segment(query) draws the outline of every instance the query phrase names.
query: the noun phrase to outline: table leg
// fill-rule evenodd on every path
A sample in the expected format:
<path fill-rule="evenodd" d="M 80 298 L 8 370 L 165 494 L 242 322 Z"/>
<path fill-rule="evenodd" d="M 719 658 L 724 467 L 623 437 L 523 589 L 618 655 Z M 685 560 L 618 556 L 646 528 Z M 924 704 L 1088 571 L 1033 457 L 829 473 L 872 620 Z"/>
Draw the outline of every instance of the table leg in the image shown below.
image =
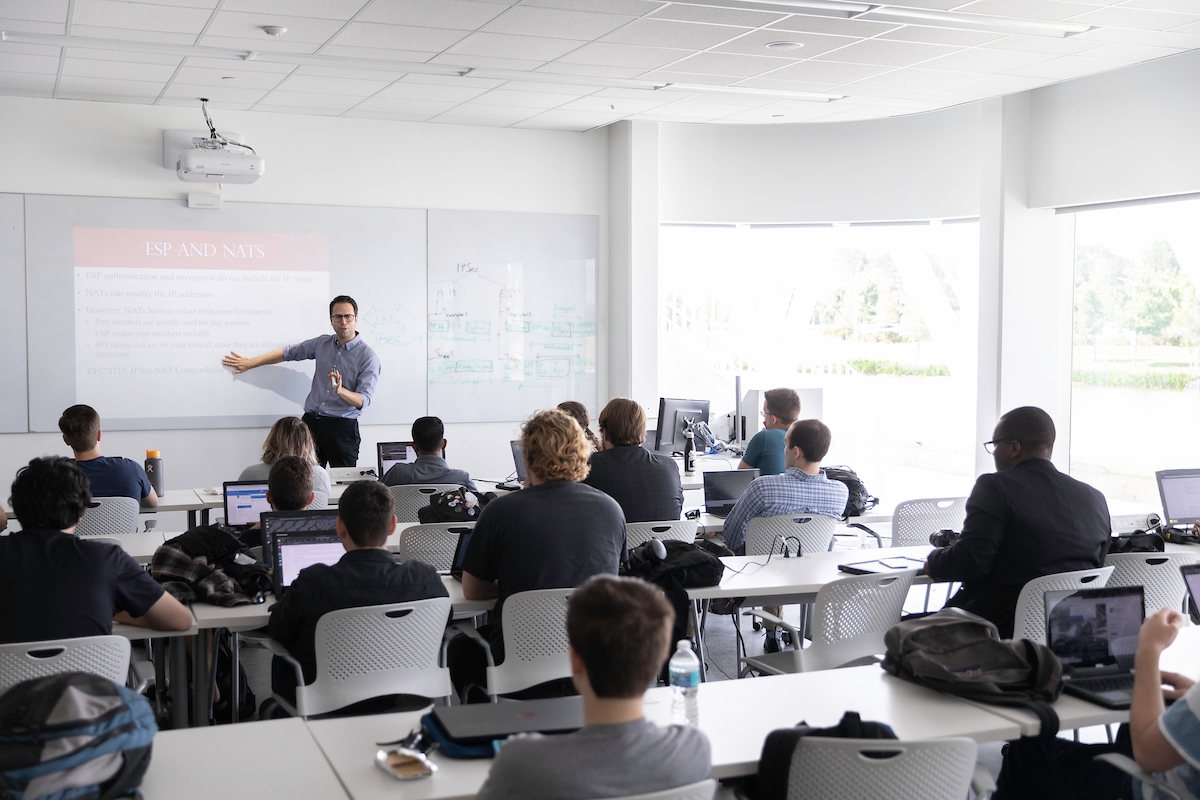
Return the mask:
<path fill-rule="evenodd" d="M 188 707 L 187 654 L 185 644 L 186 636 L 172 636 L 169 641 L 172 697 L 171 724 L 173 729 L 180 730 L 188 727 Z"/>
<path fill-rule="evenodd" d="M 236 725 L 240 720 L 240 639 L 237 631 L 230 631 L 231 639 L 231 695 L 229 699 L 231 710 L 231 722 Z"/>
<path fill-rule="evenodd" d="M 149 640 L 149 649 L 155 673 L 154 697 L 156 714 L 161 714 L 165 706 L 165 695 L 167 686 L 166 649 L 166 642 L 160 638 Z"/>
<path fill-rule="evenodd" d="M 703 640 L 701 628 L 697 610 L 697 601 L 689 600 L 689 605 L 691 620 L 697 643 L 697 654 L 699 661 L 700 678 L 702 682 L 706 680 L 706 672 Z"/>
<path fill-rule="evenodd" d="M 192 509 L 187 511 L 188 526 L 188 530 L 191 530 L 197 527 L 196 522 L 197 519 L 196 510 Z"/>
<path fill-rule="evenodd" d="M 210 524 L 210 508 L 205 508 L 201 510 L 201 524 L 206 526 Z"/>
<path fill-rule="evenodd" d="M 195 638 L 195 645 L 193 649 L 193 696 L 192 703 L 194 710 L 193 714 L 195 727 L 201 727 L 208 726 L 211 709 L 210 695 L 208 691 L 211 679 L 209 660 L 209 638 L 211 631 L 202 629 Z"/>

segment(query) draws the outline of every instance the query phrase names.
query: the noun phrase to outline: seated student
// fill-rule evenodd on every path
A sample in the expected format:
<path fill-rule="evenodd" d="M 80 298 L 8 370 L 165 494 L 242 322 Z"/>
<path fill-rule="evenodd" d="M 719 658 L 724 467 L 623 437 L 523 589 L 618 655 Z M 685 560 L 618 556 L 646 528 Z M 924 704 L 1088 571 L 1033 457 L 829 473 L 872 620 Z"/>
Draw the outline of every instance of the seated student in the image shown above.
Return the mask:
<path fill-rule="evenodd" d="M 287 456 L 299 457 L 311 466 L 312 480 L 315 508 L 325 508 L 330 494 L 330 479 L 327 470 L 318 464 L 313 439 L 307 425 L 298 418 L 289 416 L 277 420 L 272 427 L 264 443 L 261 461 L 244 469 L 239 476 L 238 481 L 250 481 L 267 479 L 274 463 L 281 458 Z"/>
<path fill-rule="evenodd" d="M 606 405 L 599 415 L 601 450 L 592 454 L 589 460 L 589 473 L 583 482 L 608 494 L 620 504 L 627 523 L 672 520 L 679 520 L 684 498 L 679 469 L 673 459 L 647 451 L 642 445 L 645 441 L 646 413 L 640 404 L 628 398 L 615 398 Z"/>
<path fill-rule="evenodd" d="M 523 425 L 522 436 L 527 474 L 526 489 L 493 499 L 482 511 L 464 556 L 462 584 L 466 600 L 498 599 L 493 621 L 478 630 L 489 641 L 496 665 L 503 662 L 502 617 L 504 602 L 512 594 L 530 590 L 575 587 L 594 574 L 616 574 L 625 557 L 625 525 L 621 508 L 610 496 L 579 482 L 587 475 L 590 447 L 578 424 L 561 410 L 538 412 Z M 486 680 L 486 656 L 478 642 L 462 634 L 451 641 L 448 656 L 451 675 L 460 693 L 468 686 L 484 687 Z"/>
<path fill-rule="evenodd" d="M 509 738 L 500 748 L 476 800 L 584 800 L 642 794 L 680 787 L 707 779 L 711 770 L 710 744 L 702 730 L 688 726 L 659 727 L 643 717 L 643 694 L 654 682 L 669 651 L 674 612 L 660 589 L 639 579 L 598 575 L 586 581 L 569 597 L 567 621 L 572 679 L 583 699 L 585 727 L 571 734 L 551 736 L 532 734 Z"/>
<path fill-rule="evenodd" d="M 801 405 L 798 393 L 785 387 L 765 391 L 762 414 L 764 428 L 752 437 L 737 469 L 759 468 L 761 476 L 781 474 L 787 467 L 784 461 L 784 433 L 799 417 Z"/>
<path fill-rule="evenodd" d="M 1057 738 L 1047 739 L 1025 738 L 1007 744 L 995 800 L 1033 799 L 1038 800 L 1110 800 L 1142 796 L 1141 784 L 1116 768 L 1093 759 L 1096 755 L 1113 752 L 1132 757 L 1145 772 L 1162 774 L 1167 784 L 1184 798 L 1200 798 L 1200 685 L 1180 674 L 1159 670 L 1160 655 L 1175 639 L 1185 620 L 1177 610 L 1164 608 L 1147 617 L 1139 633 L 1134 664 L 1135 678 L 1128 725 L 1122 725 L 1115 744 L 1085 745 Z M 1168 710 L 1165 706 L 1164 696 L 1176 700 Z"/>
<path fill-rule="evenodd" d="M 586 407 L 583 403 L 576 401 L 565 401 L 557 405 L 557 409 L 572 417 L 580 426 L 594 453 L 602 448 L 600 441 L 590 429 L 590 416 Z"/>
<path fill-rule="evenodd" d="M 169 594 L 117 544 L 75 537 L 75 527 L 91 498 L 87 477 L 74 461 L 63 457 L 36 458 L 19 470 L 12 486 L 11 506 L 23 529 L 0 538 L 0 644 L 111 634 L 113 621 L 159 630 L 188 630 L 194 622 L 190 610 Z"/>
<path fill-rule="evenodd" d="M 392 496 L 380 482 L 363 480 L 349 484 L 338 505 L 337 534 L 346 552 L 335 565 L 314 564 L 302 570 L 276 605 L 271 608 L 268 632 L 272 638 L 282 643 L 301 664 L 306 686 L 316 679 L 315 631 L 319 618 L 327 612 L 347 608 L 413 601 L 447 596 L 447 591 L 435 569 L 427 564 L 413 560 L 398 564 L 386 547 L 387 538 L 396 528 Z M 294 671 L 279 659 L 274 659 L 272 669 L 272 690 L 286 697 L 295 696 Z"/>
<path fill-rule="evenodd" d="M 273 511 L 299 511 L 310 507 L 314 499 L 313 483 L 314 473 L 311 464 L 301 457 L 289 455 L 280 457 L 271 467 L 268 477 L 268 487 L 265 498 Z M 239 538 L 248 547 L 262 547 L 261 523 L 256 523 L 248 529 L 241 532 Z"/>
<path fill-rule="evenodd" d="M 139 501 L 143 508 L 156 508 L 159 499 L 142 466 L 127 458 L 101 456 L 99 445 L 102 435 L 99 415 L 92 407 L 80 404 L 70 407 L 64 411 L 58 423 L 64 442 L 70 446 L 79 467 L 89 479 L 92 497 L 129 497 Z"/>
<path fill-rule="evenodd" d="M 415 419 L 412 428 L 413 445 L 418 457 L 414 462 L 397 464 L 390 468 L 381 480 L 387 486 L 417 484 L 455 484 L 463 486 L 474 493 L 478 491 L 465 470 L 451 469 L 442 455 L 447 443 L 444 437 L 444 424 L 438 417 L 428 416 Z"/>

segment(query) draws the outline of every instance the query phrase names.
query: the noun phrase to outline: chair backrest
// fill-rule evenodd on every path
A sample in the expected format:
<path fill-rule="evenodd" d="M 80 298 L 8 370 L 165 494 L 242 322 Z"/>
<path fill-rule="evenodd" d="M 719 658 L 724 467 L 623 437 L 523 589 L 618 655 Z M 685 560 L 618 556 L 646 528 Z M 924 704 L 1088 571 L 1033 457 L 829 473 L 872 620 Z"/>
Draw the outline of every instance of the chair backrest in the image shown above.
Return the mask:
<path fill-rule="evenodd" d="M 96 505 L 85 508 L 76 529 L 76 535 L 83 536 L 108 535 L 137 532 L 140 505 L 137 501 L 127 497 L 95 497 L 92 502 Z"/>
<path fill-rule="evenodd" d="M 438 664 L 443 635 L 452 607 L 448 597 L 441 597 L 418 601 L 343 609 L 326 613 L 318 620 L 315 633 L 317 676 L 313 683 L 297 689 L 296 710 L 304 717 L 329 712 L 369 698 L 393 694 L 409 694 L 433 698 L 449 696 L 453 692 L 448 669 Z"/>
<path fill-rule="evenodd" d="M 0 693 L 25 680 L 67 672 L 80 671 L 102 676 L 122 685 L 126 684 L 131 652 L 130 641 L 121 635 L 97 636 L 0 645 Z"/>
<path fill-rule="evenodd" d="M 712 800 L 716 791 L 717 783 L 715 779 L 706 779 L 706 780 L 683 786 L 650 793 L 626 796 L 619 798 L 610 798 L 610 800 Z"/>
<path fill-rule="evenodd" d="M 1016 603 L 1013 639 L 1025 639 L 1047 645 L 1045 621 L 1045 593 L 1051 591 L 1104 588 L 1114 570 L 1112 566 L 1099 568 L 1051 574 L 1031 580 L 1022 587 Z"/>
<path fill-rule="evenodd" d="M 788 775 L 787 800 L 842 800 L 846 798 L 886 797 L 890 800 L 962 800 L 967 794 L 975 767 L 977 748 L 974 741 L 962 737 L 920 741 L 868 740 L 805 736 L 800 739 L 793 754 Z"/>
<path fill-rule="evenodd" d="M 929 545 L 929 535 L 939 530 L 946 529 L 961 531 L 966 513 L 966 497 L 950 497 L 948 498 L 927 498 L 904 501 L 897 505 L 892 518 L 892 546 Z"/>
<path fill-rule="evenodd" d="M 891 574 L 873 574 L 845 577 L 825 585 L 817 592 L 812 629 L 812 646 L 797 651 L 799 672 L 834 668 L 860 658 L 885 652 L 884 634 L 900 621 L 904 602 L 917 573 L 915 569 Z"/>
<path fill-rule="evenodd" d="M 498 666 L 487 668 L 488 692 L 492 696 L 520 691 L 548 681 L 571 676 L 566 625 L 567 599 L 572 589 L 549 589 L 520 592 L 506 598 L 503 608 L 503 620 L 504 662 Z"/>
<path fill-rule="evenodd" d="M 691 542 L 695 541 L 698 524 L 696 520 L 683 520 L 654 522 L 626 523 L 627 546 L 630 550 L 653 538 L 657 538 L 664 541 L 673 540 Z"/>
<path fill-rule="evenodd" d="M 412 523 L 419 523 L 418 510 L 423 507 L 428 506 L 432 495 L 461 488 L 460 484 L 408 484 L 388 487 L 393 497 L 396 516 L 399 524 Z"/>
<path fill-rule="evenodd" d="M 839 520 L 832 517 L 805 513 L 752 518 L 748 523 L 745 536 L 746 555 L 766 555 L 772 552 L 782 553 L 785 545 L 794 555 L 798 540 L 801 555 L 828 551 Z"/>
<path fill-rule="evenodd" d="M 328 495 L 322 492 L 314 492 L 313 500 L 306 506 L 304 510 L 326 510 L 328 507 Z"/>
<path fill-rule="evenodd" d="M 1197 557 L 1189 553 L 1123 553 L 1107 555 L 1105 565 L 1115 568 L 1106 585 L 1114 587 L 1143 586 L 1144 592 L 1146 613 L 1151 614 L 1165 607 L 1178 611 L 1182 610 L 1187 591 L 1187 586 L 1180 571 L 1182 565 L 1193 563 Z"/>
<path fill-rule="evenodd" d="M 428 564 L 441 571 L 450 570 L 460 534 L 473 528 L 475 523 L 435 523 L 415 525 L 403 529 L 399 537 L 397 560 L 402 561 L 414 559 Z"/>

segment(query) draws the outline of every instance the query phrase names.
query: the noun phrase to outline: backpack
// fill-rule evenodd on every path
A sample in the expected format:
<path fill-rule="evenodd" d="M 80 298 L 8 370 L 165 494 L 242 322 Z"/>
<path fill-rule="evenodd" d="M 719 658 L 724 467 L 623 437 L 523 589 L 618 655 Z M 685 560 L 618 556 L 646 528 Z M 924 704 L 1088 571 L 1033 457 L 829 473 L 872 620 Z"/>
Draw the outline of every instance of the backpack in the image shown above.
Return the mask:
<path fill-rule="evenodd" d="M 1158 532 L 1140 530 L 1126 535 L 1114 535 L 1111 539 L 1109 554 L 1153 552 L 1165 552 L 1165 542 L 1162 536 Z"/>
<path fill-rule="evenodd" d="M 25 681 L 12 687 L 0 697 L 0 800 L 106 800 L 135 793 L 149 765 L 153 737 L 157 731 L 153 710 L 146 699 L 129 689 L 97 675 L 81 672 L 66 672 Z"/>
<path fill-rule="evenodd" d="M 1033 712 L 1041 721 L 1040 738 L 1053 738 L 1058 732 L 1059 722 L 1057 714 L 1050 706 L 1061 694 L 1063 687 L 1061 663 L 1046 645 L 1026 640 L 1001 640 L 996 627 L 992 622 L 958 608 L 950 608 L 924 617 L 901 621 L 885 634 L 886 653 L 883 668 L 894 675 L 938 691 L 983 703 L 1024 708 Z"/>
<path fill-rule="evenodd" d="M 838 725 L 830 728 L 815 729 L 802 722 L 796 727 L 771 731 L 764 742 L 751 797 L 757 800 L 786 800 L 792 757 L 800 740 L 806 736 L 861 739 L 894 740 L 898 738 L 888 725 L 877 722 L 863 722 L 857 712 L 847 710 Z"/>
<path fill-rule="evenodd" d="M 421 524 L 477 522 L 483 507 L 496 497 L 495 492 L 477 495 L 463 487 L 443 492 L 436 493 L 430 496 L 429 505 L 418 509 L 418 519 Z"/>
<path fill-rule="evenodd" d="M 879 503 L 879 499 L 869 493 L 862 481 L 852 469 L 847 466 L 841 465 L 820 468 L 828 479 L 844 483 L 849 491 L 847 503 L 843 517 L 860 516 L 872 509 Z"/>

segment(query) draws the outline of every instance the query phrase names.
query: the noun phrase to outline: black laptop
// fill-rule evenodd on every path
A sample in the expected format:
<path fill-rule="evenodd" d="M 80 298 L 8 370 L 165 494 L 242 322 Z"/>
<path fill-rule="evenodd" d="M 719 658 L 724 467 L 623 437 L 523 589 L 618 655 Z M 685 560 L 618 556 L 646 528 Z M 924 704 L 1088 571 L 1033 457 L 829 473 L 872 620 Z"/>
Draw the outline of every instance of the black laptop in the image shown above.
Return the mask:
<path fill-rule="evenodd" d="M 261 514 L 264 560 L 270 569 L 274 594 L 279 599 L 303 569 L 314 564 L 335 565 L 346 552 L 336 532 L 337 509 L 313 511 L 272 512 Z"/>
<path fill-rule="evenodd" d="M 459 537 L 454 555 L 450 572 L 451 577 L 461 582 L 463 571 L 462 565 L 474 525 L 462 528 L 459 532 Z"/>
<path fill-rule="evenodd" d="M 760 476 L 760 469 L 750 469 L 703 472 L 705 507 L 707 513 L 723 518 L 727 517 L 736 503 L 754 479 Z"/>
<path fill-rule="evenodd" d="M 261 513 L 272 511 L 266 497 L 268 486 L 267 481 L 229 481 L 223 483 L 224 510 L 225 524 L 236 530 L 244 530 L 259 522 Z"/>
<path fill-rule="evenodd" d="M 518 481 L 523 485 L 526 481 L 527 475 L 525 465 L 522 440 L 511 440 L 510 445 L 514 461 L 516 476 Z"/>
<path fill-rule="evenodd" d="M 571 732 L 583 727 L 583 713 L 582 696 L 572 697 L 434 707 L 432 714 L 450 739 L 456 743 L 465 745 L 484 744 L 516 734 L 534 732 L 547 734 Z"/>
<path fill-rule="evenodd" d="M 1110 709 L 1128 709 L 1132 698 L 1134 678 L 1132 670 L 1139 632 L 1145 617 L 1144 589 L 1140 586 L 1046 592 L 1045 600 L 1048 645 L 1063 665 L 1064 691 Z"/>

